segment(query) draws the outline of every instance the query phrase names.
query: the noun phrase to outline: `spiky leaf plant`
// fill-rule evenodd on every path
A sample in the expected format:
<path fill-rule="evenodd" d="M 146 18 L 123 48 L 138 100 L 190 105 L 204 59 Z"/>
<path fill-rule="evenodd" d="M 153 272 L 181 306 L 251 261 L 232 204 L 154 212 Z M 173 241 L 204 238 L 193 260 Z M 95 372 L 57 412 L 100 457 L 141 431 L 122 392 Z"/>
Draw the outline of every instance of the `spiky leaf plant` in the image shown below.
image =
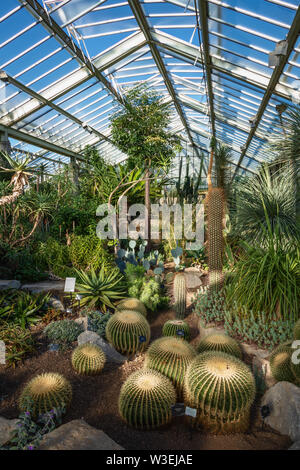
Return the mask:
<path fill-rule="evenodd" d="M 32 414 L 36 417 L 47 412 L 48 412 L 54 408 L 60 408 L 65 409 L 70 404 L 72 397 L 72 387 L 68 380 L 64 378 L 61 374 L 49 372 L 51 373 L 44 373 L 37 376 L 27 383 L 20 396 L 19 405 L 21 411 L 26 411 L 27 405 L 29 401 L 32 403 Z"/>
<path fill-rule="evenodd" d="M 123 300 L 119 303 L 118 304 L 116 309 L 119 311 L 124 310 L 132 310 L 137 311 L 146 317 L 147 315 L 147 310 L 143 303 L 138 299 L 134 298 L 128 298 Z"/>
<path fill-rule="evenodd" d="M 104 265 L 97 275 L 93 268 L 90 272 L 79 271 L 75 270 L 80 280 L 77 286 L 78 293 L 82 296 L 80 301 L 81 305 L 86 305 L 90 307 L 102 308 L 106 312 L 107 307 L 114 308 L 114 302 L 124 298 L 125 291 L 122 285 L 122 278 L 119 274 L 119 270 L 114 270 L 108 273 L 106 271 Z"/>
<path fill-rule="evenodd" d="M 186 305 L 186 282 L 185 277 L 183 273 L 178 273 L 175 277 L 173 286 L 174 300 L 174 306 L 176 313 L 177 318 L 183 319 L 185 315 Z"/>
<path fill-rule="evenodd" d="M 242 360 L 242 351 L 240 346 L 238 342 L 229 336 L 225 334 L 221 333 L 212 333 L 207 336 L 201 340 L 197 347 L 198 353 L 202 353 L 208 351 L 218 351 L 226 353 L 236 357 Z"/>
<path fill-rule="evenodd" d="M 178 319 L 174 320 L 168 320 L 163 326 L 162 331 L 162 335 L 165 336 L 172 336 L 183 339 L 187 341 L 189 341 L 190 337 L 190 328 L 188 324 L 182 320 Z"/>
<path fill-rule="evenodd" d="M 170 379 L 176 388 L 178 393 L 178 397 L 181 398 L 182 396 L 184 377 L 188 366 L 196 355 L 194 348 L 184 340 L 172 337 L 164 337 L 156 340 L 151 344 L 146 353 L 145 364 L 144 364 L 146 368 L 150 368 L 162 373 Z"/>
<path fill-rule="evenodd" d="M 291 364 L 291 358 L 293 351 L 291 348 L 292 341 L 288 341 L 281 344 L 271 353 L 270 358 L 270 366 L 272 374 L 276 381 L 286 381 L 294 383 L 295 381 L 295 377 L 292 371 Z"/>
<path fill-rule="evenodd" d="M 121 310 L 123 311 L 118 311 L 111 317 L 106 326 L 106 336 L 109 342 L 121 353 L 132 354 L 137 352 L 141 352 L 145 350 L 150 340 L 150 326 L 146 319 L 141 313 L 131 310 Z"/>
<path fill-rule="evenodd" d="M 193 418 L 192 424 L 209 432 L 225 434 L 225 433 L 240 432 L 246 431 L 249 425 L 249 421 L 250 409 L 255 397 L 255 380 L 249 368 L 241 361 L 237 358 L 222 352 L 215 352 L 209 351 L 198 355 L 190 364 L 185 376 L 184 389 L 184 401 L 186 405 L 197 410 L 196 418 Z"/>
<path fill-rule="evenodd" d="M 176 400 L 176 392 L 171 382 L 164 376 L 156 371 L 148 369 L 144 369 L 136 372 L 129 376 L 121 389 L 119 400 L 119 411 L 121 416 L 127 424 L 136 428 L 145 429 L 155 428 L 169 423 L 172 417 L 171 410 L 171 406 L 175 404 Z"/>
<path fill-rule="evenodd" d="M 79 374 L 84 375 L 95 375 L 99 374 L 102 370 L 106 362 L 106 358 L 105 354 L 100 347 L 94 344 L 86 343 L 79 346 L 73 351 L 72 358 L 72 364 L 74 368 Z"/>
<path fill-rule="evenodd" d="M 295 323 L 293 332 L 293 336 L 295 340 L 300 340 L 300 319 Z"/>

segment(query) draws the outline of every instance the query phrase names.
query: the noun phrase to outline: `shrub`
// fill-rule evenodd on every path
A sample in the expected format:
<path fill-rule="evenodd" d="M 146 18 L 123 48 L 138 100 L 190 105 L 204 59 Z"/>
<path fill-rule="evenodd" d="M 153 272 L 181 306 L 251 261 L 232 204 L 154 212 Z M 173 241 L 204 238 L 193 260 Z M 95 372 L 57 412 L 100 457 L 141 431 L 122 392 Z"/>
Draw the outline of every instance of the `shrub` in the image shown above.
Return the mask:
<path fill-rule="evenodd" d="M 5 343 L 6 351 L 6 365 L 10 366 L 14 366 L 25 358 L 27 354 L 33 352 L 35 348 L 35 342 L 29 330 L 25 330 L 18 325 L 2 323 L 0 326 L 0 340 Z"/>
<path fill-rule="evenodd" d="M 41 316 L 46 312 L 50 295 L 41 293 L 35 294 L 23 291 L 12 289 L 1 291 L 0 298 L 0 315 L 2 320 L 19 325 L 23 328 L 29 325 L 35 324 L 41 320 Z"/>
<path fill-rule="evenodd" d="M 66 347 L 70 346 L 73 342 L 77 340 L 78 336 L 83 332 L 83 327 L 72 320 L 66 320 L 61 320 L 53 322 L 46 326 L 44 330 L 44 333 L 51 342 L 58 344 L 61 346 Z"/>
<path fill-rule="evenodd" d="M 79 236 L 73 235 L 71 238 L 71 243 L 68 249 L 70 260 L 73 267 L 79 270 L 88 270 L 93 269 L 97 272 L 103 265 L 106 269 L 114 265 L 114 256 L 109 251 L 104 240 L 99 239 L 96 234 L 92 234 Z"/>
<path fill-rule="evenodd" d="M 148 309 L 152 311 L 156 311 L 167 306 L 169 302 L 169 298 L 163 295 L 163 291 L 159 282 L 152 278 L 150 279 L 144 279 L 140 286 L 141 280 L 137 280 L 134 284 L 128 291 L 130 297 L 134 297 L 139 299 Z"/>
<path fill-rule="evenodd" d="M 110 312 L 106 313 L 102 313 L 98 311 L 91 311 L 87 313 L 88 329 L 96 333 L 103 338 L 106 339 L 106 326 L 108 322 L 111 317 L 112 316 Z"/>

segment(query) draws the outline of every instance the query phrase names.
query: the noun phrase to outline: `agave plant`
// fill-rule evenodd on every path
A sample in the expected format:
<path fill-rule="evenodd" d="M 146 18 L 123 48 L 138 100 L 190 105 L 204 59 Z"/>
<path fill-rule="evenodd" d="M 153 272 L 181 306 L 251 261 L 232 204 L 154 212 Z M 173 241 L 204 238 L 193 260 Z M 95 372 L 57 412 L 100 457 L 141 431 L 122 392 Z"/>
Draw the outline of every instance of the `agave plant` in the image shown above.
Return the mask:
<path fill-rule="evenodd" d="M 125 296 L 125 290 L 123 286 L 122 279 L 118 270 L 111 271 L 110 273 L 107 273 L 103 265 L 98 274 L 93 269 L 89 272 L 75 270 L 81 282 L 77 286 L 78 292 L 81 296 L 80 305 L 87 305 L 94 308 L 101 308 L 106 312 L 107 307 L 114 308 L 114 302 L 124 298 Z"/>

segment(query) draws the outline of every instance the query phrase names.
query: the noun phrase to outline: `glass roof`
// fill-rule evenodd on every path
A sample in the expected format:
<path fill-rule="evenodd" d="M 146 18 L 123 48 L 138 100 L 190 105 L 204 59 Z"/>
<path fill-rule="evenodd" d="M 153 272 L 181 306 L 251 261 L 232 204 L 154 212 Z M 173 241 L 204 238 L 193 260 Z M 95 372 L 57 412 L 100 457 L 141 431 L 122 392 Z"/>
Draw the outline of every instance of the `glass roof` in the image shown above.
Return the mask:
<path fill-rule="evenodd" d="M 56 170 L 58 164 L 67 163 L 75 156 L 79 162 L 85 145 L 95 145 L 106 159 L 116 164 L 128 158 L 114 146 L 110 138 L 110 117 L 130 87 L 142 82 L 147 82 L 157 89 L 172 109 L 171 131 L 181 136 L 184 149 L 181 155 L 193 155 L 203 159 L 204 172 L 207 167 L 209 144 L 212 135 L 231 147 L 235 166 L 234 174 L 256 171 L 257 165 L 268 158 L 267 141 L 272 132 L 280 129 L 278 106 L 283 103 L 293 106 L 297 102 L 300 86 L 300 9 L 298 0 L 167 0 L 43 0 L 8 0 L 0 3 L 0 133 L 1 139 L 9 138 L 15 155 L 32 152 L 32 164 L 44 164 L 50 173 Z M 287 49 L 277 57 L 277 65 L 269 67 L 269 56 L 281 40 L 287 40 Z"/>

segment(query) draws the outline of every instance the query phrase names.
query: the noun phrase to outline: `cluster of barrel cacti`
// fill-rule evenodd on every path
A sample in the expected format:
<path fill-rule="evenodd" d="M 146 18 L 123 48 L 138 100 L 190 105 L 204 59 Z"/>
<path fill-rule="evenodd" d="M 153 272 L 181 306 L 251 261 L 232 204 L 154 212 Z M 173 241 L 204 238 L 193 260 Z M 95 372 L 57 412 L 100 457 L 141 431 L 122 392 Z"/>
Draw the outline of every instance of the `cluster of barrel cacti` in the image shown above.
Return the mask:
<path fill-rule="evenodd" d="M 149 343 L 150 337 L 150 327 L 148 322 L 142 314 L 133 310 L 121 310 L 112 315 L 106 326 L 106 336 L 108 340 L 115 348 L 119 352 L 127 354 L 132 354 L 144 351 Z"/>
<path fill-rule="evenodd" d="M 72 398 L 72 387 L 68 380 L 64 378 L 61 374 L 55 373 L 45 373 L 35 377 L 27 383 L 22 392 L 19 401 L 19 406 L 21 411 L 28 411 L 28 406 L 30 406 L 30 410 L 33 417 L 37 417 L 54 409 L 55 408 L 66 409 L 70 403 Z"/>
<path fill-rule="evenodd" d="M 145 306 L 139 299 L 133 298 L 127 298 L 123 300 L 117 305 L 116 311 L 128 310 L 132 310 L 136 311 L 140 313 L 144 316 L 146 317 L 147 315 L 147 310 Z"/>
<path fill-rule="evenodd" d="M 211 334 L 210 334 L 203 338 L 198 345 L 197 348 L 198 353 L 209 351 L 217 351 L 226 353 L 234 356 L 242 360 L 242 352 L 241 348 L 239 344 L 236 340 L 225 334 L 216 332 Z"/>
<path fill-rule="evenodd" d="M 163 326 L 162 331 L 162 335 L 165 336 L 172 336 L 176 337 L 189 341 L 190 337 L 190 328 L 188 324 L 184 321 L 179 319 L 174 319 L 176 320 L 168 320 Z"/>
<path fill-rule="evenodd" d="M 186 282 L 185 278 L 184 273 L 178 273 L 175 277 L 173 287 L 174 302 L 174 306 L 177 318 L 182 319 L 185 317 L 186 305 Z"/>
<path fill-rule="evenodd" d="M 74 368 L 79 374 L 84 375 L 95 375 L 99 374 L 102 370 L 104 366 L 106 361 L 106 357 L 104 353 L 100 347 L 94 344 L 86 343 L 77 347 L 73 352 L 71 361 Z"/>

